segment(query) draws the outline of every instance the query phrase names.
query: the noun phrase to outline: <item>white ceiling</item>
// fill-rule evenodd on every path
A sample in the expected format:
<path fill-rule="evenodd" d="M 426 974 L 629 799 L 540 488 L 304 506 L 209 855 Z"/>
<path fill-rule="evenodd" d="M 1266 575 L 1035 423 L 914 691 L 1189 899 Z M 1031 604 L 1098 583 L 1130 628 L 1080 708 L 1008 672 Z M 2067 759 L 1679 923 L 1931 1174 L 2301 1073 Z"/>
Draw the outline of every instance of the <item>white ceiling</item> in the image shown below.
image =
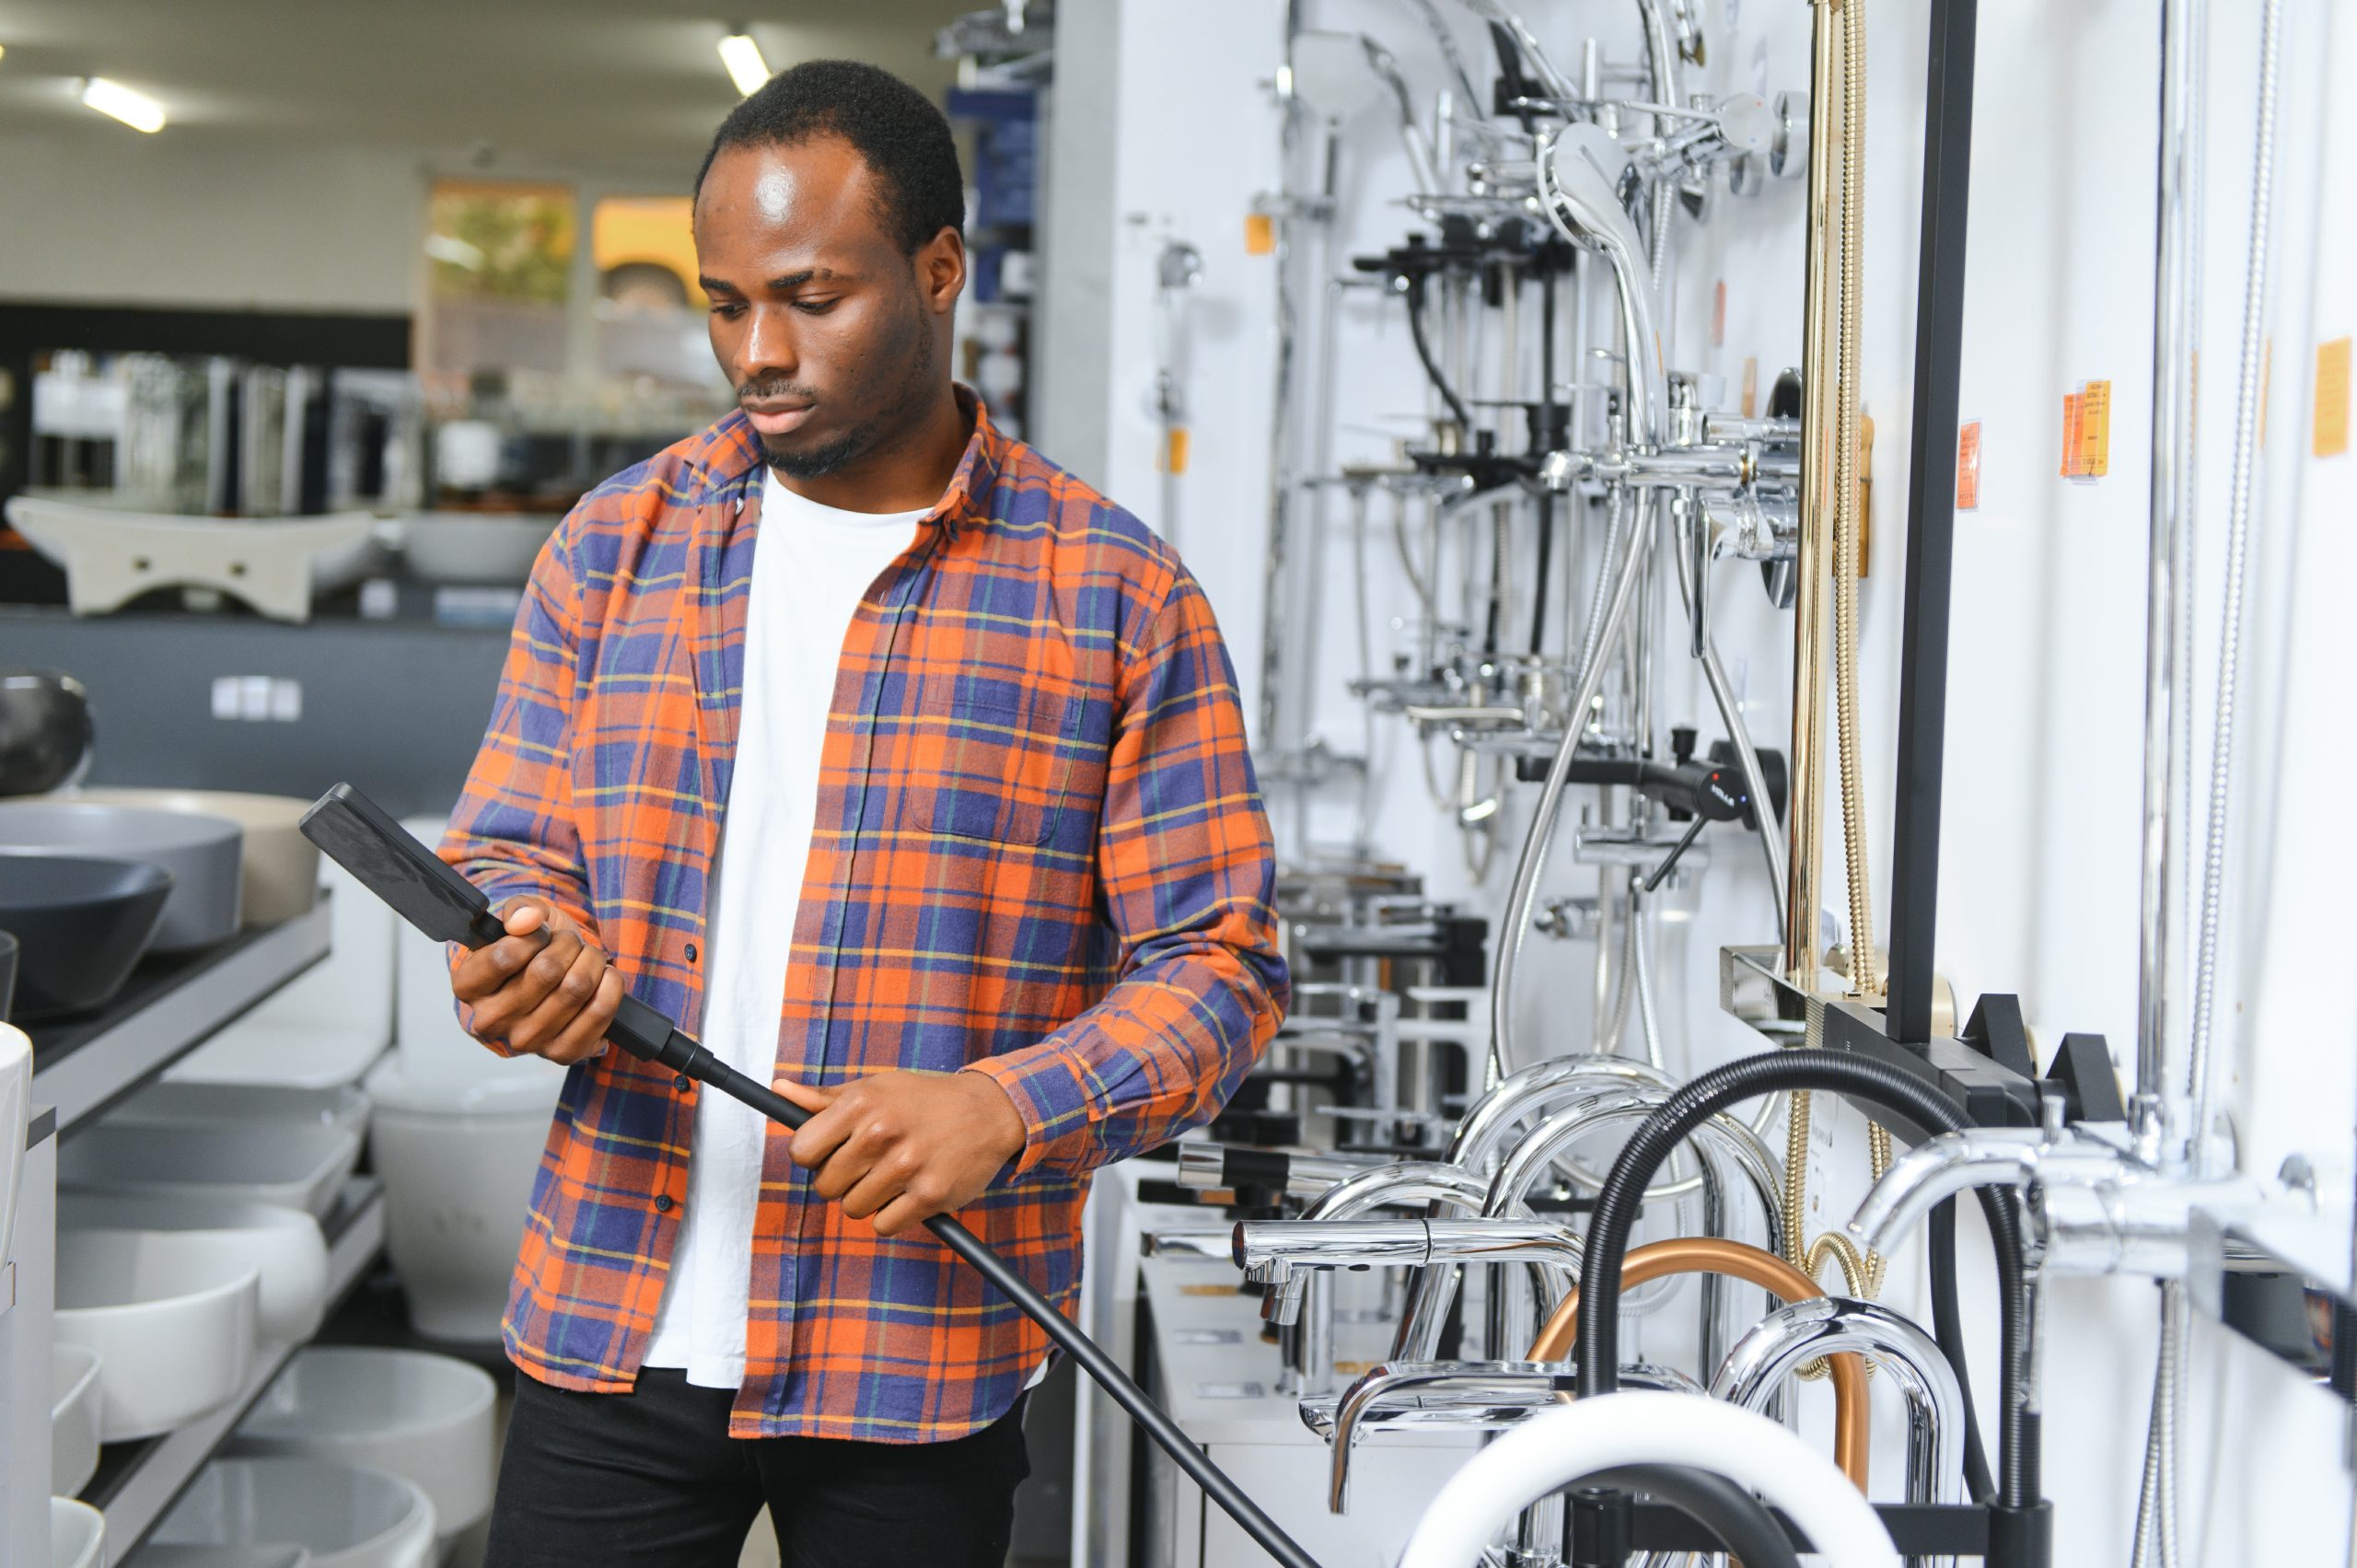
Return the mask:
<path fill-rule="evenodd" d="M 952 65 L 931 55 L 935 29 L 981 0 L 774 0 L 734 13 L 685 0 L 0 0 L 0 129 L 135 136 L 79 106 L 75 79 L 102 74 L 158 98 L 170 117 L 163 136 L 338 143 L 412 150 L 437 167 L 520 172 L 601 172 L 684 180 L 736 97 L 714 48 L 735 22 L 747 22 L 773 69 L 805 59 L 842 55 L 874 61 L 934 93 L 949 79 Z"/>

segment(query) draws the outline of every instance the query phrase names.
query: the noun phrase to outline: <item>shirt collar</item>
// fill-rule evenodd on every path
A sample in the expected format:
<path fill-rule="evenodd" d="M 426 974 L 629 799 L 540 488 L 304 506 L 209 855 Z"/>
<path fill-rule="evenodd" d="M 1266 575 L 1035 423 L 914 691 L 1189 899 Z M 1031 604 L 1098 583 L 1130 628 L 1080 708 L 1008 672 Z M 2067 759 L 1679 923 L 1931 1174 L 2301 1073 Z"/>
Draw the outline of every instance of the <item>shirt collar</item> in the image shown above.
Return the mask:
<path fill-rule="evenodd" d="M 964 527 L 988 527 L 998 480 L 1006 466 L 1012 442 L 994 426 L 980 396 L 963 384 L 953 384 L 959 412 L 971 422 L 971 436 L 941 499 L 923 520 L 939 524 L 953 541 Z M 708 433 L 702 465 L 717 494 L 731 496 L 740 503 L 761 483 L 765 459 L 758 436 L 740 409 L 725 415 Z"/>

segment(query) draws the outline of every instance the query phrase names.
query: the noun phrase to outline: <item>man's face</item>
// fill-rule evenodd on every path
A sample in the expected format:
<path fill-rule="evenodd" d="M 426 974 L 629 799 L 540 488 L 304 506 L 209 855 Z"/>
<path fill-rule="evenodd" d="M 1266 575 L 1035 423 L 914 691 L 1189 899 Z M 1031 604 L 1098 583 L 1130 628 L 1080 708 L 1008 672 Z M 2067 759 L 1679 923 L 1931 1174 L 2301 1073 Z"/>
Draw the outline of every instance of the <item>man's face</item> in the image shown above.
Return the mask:
<path fill-rule="evenodd" d="M 840 137 L 821 136 L 798 145 L 730 147 L 714 159 L 696 200 L 693 227 L 702 286 L 711 297 L 710 333 L 715 354 L 758 433 L 771 464 L 789 477 L 809 479 L 837 471 L 916 424 L 940 386 L 940 336 L 963 281 L 963 250 L 952 229 L 909 257 L 881 226 L 876 179 L 855 150 Z"/>

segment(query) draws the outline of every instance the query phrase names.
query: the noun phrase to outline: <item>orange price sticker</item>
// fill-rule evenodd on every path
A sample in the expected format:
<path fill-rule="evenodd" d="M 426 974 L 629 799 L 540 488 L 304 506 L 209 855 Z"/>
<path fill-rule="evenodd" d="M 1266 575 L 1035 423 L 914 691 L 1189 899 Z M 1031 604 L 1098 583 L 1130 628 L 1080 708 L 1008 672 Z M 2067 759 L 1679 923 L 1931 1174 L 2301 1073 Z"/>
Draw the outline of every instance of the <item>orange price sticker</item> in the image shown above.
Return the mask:
<path fill-rule="evenodd" d="M 2352 338 L 2346 336 L 2319 344 L 2316 353 L 2316 387 L 2311 450 L 2318 458 L 2345 455 L 2350 449 L 2351 355 Z"/>
<path fill-rule="evenodd" d="M 1965 423 L 1959 430 L 1956 467 L 1956 505 L 1958 510 L 1977 510 L 1979 501 L 1981 424 L 1978 420 Z"/>
<path fill-rule="evenodd" d="M 1247 215 L 1245 225 L 1245 248 L 1248 254 L 1260 256 L 1272 254 L 1276 247 L 1275 223 L 1271 215 L 1265 213 L 1255 212 Z"/>
<path fill-rule="evenodd" d="M 2083 382 L 2078 390 L 2065 395 L 2061 476 L 2067 479 L 2094 480 L 2107 474 L 2111 383 L 2106 379 Z"/>
<path fill-rule="evenodd" d="M 1711 344 L 1715 347 L 1724 345 L 1725 337 L 1726 306 L 1727 293 L 1725 281 L 1722 279 L 1715 283 L 1711 336 Z"/>
<path fill-rule="evenodd" d="M 2108 444 L 2111 384 L 2107 379 L 2086 382 L 2082 392 L 2081 476 L 2091 479 L 2103 477 L 2107 473 Z"/>
<path fill-rule="evenodd" d="M 1740 409 L 1742 417 L 1748 419 L 1756 416 L 1758 384 L 1758 361 L 1756 356 L 1747 356 L 1744 362 L 1741 380 Z"/>

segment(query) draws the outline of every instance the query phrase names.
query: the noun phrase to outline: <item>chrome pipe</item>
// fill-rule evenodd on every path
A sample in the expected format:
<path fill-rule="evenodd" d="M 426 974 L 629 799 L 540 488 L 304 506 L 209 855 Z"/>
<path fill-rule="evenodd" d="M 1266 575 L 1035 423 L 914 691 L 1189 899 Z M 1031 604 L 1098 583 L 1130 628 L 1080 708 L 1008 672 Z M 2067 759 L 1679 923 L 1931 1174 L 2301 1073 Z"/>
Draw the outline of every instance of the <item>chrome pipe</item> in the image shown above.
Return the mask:
<path fill-rule="evenodd" d="M 1360 1171 L 1327 1190 L 1303 1214 L 1303 1221 L 1325 1222 L 1354 1218 L 1375 1208 L 1422 1202 L 1440 1202 L 1468 1216 L 1480 1214 L 1489 1195 L 1487 1182 L 1457 1166 L 1434 1162 L 1405 1161 Z M 1296 1321 L 1304 1304 L 1298 1279 L 1289 1278 L 1263 1297 L 1263 1318 L 1284 1325 Z"/>
<path fill-rule="evenodd" d="M 1381 1156 L 1282 1152 L 1233 1146 L 1207 1141 L 1187 1140 L 1178 1144 L 1177 1185 L 1192 1190 L 1208 1191 L 1233 1188 L 1237 1173 L 1230 1170 L 1230 1158 L 1281 1158 L 1286 1163 L 1283 1190 L 1288 1196 L 1314 1199 L 1353 1176 L 1382 1167 L 1386 1163 Z"/>
<path fill-rule="evenodd" d="M 1935 1342 L 1915 1324 L 1879 1304 L 1837 1297 L 1820 1297 L 1781 1307 L 1770 1312 L 1733 1348 L 1711 1384 L 1712 1396 L 1764 1414 L 1791 1374 L 1824 1355 L 1847 1352 L 1863 1353 L 1889 1375 L 1906 1402 L 1908 1419 L 1906 1501 L 1916 1504 L 1962 1501 L 1961 1437 L 1965 1422 L 1963 1396 L 1953 1369 Z M 1920 1568 L 1951 1568 L 1954 1558 L 1910 1558 Z"/>
<path fill-rule="evenodd" d="M 1560 1276 L 1565 1290 L 1577 1277 L 1583 1242 L 1570 1225 L 1545 1219 L 1471 1219 L 1303 1221 L 1243 1221 L 1235 1227 L 1232 1257 L 1237 1265 L 1256 1279 L 1279 1283 L 1292 1269 L 1425 1266 L 1437 1262 L 1539 1262 Z"/>
<path fill-rule="evenodd" d="M 1576 1374 L 1564 1363 L 1392 1361 L 1372 1367 L 1346 1390 L 1321 1424 L 1306 1411 L 1306 1420 L 1331 1444 L 1329 1507 L 1336 1515 L 1346 1512 L 1350 1457 L 1360 1440 L 1377 1432 L 1406 1430 L 1502 1430 L 1576 1394 Z M 1626 1386 L 1701 1395 L 1705 1391 L 1694 1378 L 1674 1367 L 1638 1363 L 1621 1369 Z"/>
<path fill-rule="evenodd" d="M 1689 547 L 1699 529 L 1689 511 L 1677 513 L 1680 539 L 1676 550 L 1680 592 L 1692 621 L 1706 681 L 1735 749 L 1754 807 L 1759 840 L 1771 879 L 1771 900 L 1776 908 L 1780 941 L 1784 935 L 1787 913 L 1780 895 L 1786 879 L 1784 835 L 1759 755 L 1711 636 L 1703 610 L 1702 576 L 1708 559 L 1695 556 Z"/>

